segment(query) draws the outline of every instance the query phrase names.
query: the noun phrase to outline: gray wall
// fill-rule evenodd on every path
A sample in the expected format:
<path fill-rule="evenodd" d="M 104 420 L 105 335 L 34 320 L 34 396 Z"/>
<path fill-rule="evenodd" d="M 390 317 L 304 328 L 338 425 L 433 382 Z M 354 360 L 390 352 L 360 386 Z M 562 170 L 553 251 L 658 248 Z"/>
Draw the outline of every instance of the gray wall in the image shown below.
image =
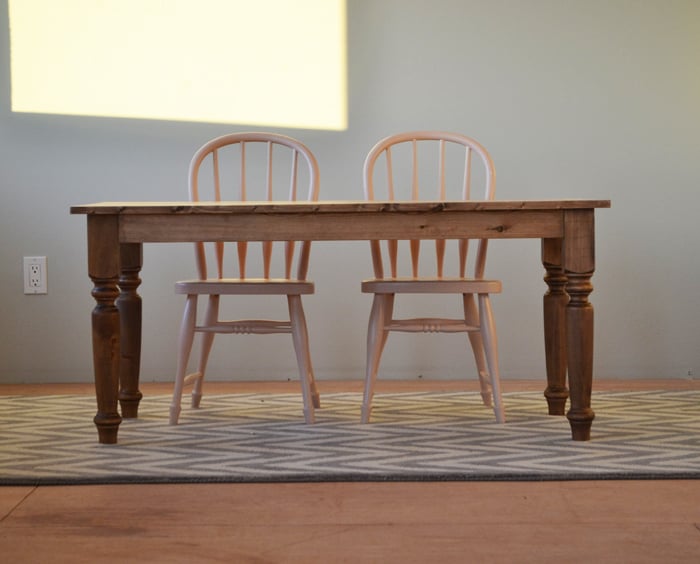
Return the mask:
<path fill-rule="evenodd" d="M 597 270 L 591 299 L 596 308 L 596 377 L 685 377 L 700 370 L 698 281 L 698 205 L 700 106 L 700 2 L 690 0 L 348 0 L 349 130 L 342 132 L 284 130 L 304 140 L 317 155 L 322 167 L 322 196 L 327 199 L 361 198 L 360 171 L 365 152 L 382 136 L 415 127 L 461 131 L 481 140 L 494 156 L 498 174 L 498 197 L 505 199 L 610 198 L 614 208 L 598 212 Z M 85 217 L 68 215 L 69 205 L 108 200 L 165 200 L 186 198 L 186 168 L 191 155 L 205 140 L 226 132 L 254 129 L 245 126 L 13 114 L 9 110 L 9 56 L 6 1 L 0 1 L 0 221 L 0 382 L 62 382 L 91 380 L 90 313 L 93 303 L 86 271 Z M 359 280 L 371 270 L 366 243 L 317 243 L 311 259 L 318 294 L 306 300 L 316 370 L 319 379 L 362 378 L 369 298 L 359 293 Z M 538 240 L 493 242 L 488 276 L 502 278 L 505 292 L 494 300 L 504 378 L 543 377 L 541 297 L 544 290 Z M 172 291 L 172 281 L 193 274 L 190 245 L 146 245 L 142 292 L 145 303 L 142 380 L 168 380 L 174 371 L 176 336 L 183 303 Z M 395 336 L 390 339 L 383 363 L 384 377 L 476 377 L 463 336 Z M 214 348 L 211 378 L 294 378 L 291 338 L 236 337 Z M 22 256 L 48 255 L 49 295 L 25 296 L 22 292 Z"/>

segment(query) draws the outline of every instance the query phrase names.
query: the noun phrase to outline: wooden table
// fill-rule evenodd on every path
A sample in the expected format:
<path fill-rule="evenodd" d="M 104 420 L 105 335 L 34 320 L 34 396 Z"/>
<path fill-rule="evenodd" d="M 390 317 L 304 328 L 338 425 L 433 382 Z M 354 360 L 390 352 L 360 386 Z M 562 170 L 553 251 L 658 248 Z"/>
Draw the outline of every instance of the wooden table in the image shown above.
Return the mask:
<path fill-rule="evenodd" d="M 568 416 L 574 440 L 589 440 L 594 413 L 591 407 L 593 352 L 593 308 L 588 299 L 594 267 L 594 209 L 611 207 L 608 200 L 520 201 L 418 202 L 366 202 L 268 203 L 115 202 L 73 206 L 70 213 L 87 215 L 88 251 L 88 273 L 94 285 L 92 295 L 97 303 L 92 312 L 92 333 L 95 385 L 98 409 L 95 419 L 100 443 L 115 443 L 122 417 L 137 417 L 140 398 L 139 379 L 142 304 L 137 289 L 141 281 L 142 243 L 254 240 L 304 240 L 327 241 L 385 239 L 540 238 L 547 291 L 543 299 L 547 386 L 544 392 L 551 415 L 563 415 L 569 392 L 571 403 Z"/>

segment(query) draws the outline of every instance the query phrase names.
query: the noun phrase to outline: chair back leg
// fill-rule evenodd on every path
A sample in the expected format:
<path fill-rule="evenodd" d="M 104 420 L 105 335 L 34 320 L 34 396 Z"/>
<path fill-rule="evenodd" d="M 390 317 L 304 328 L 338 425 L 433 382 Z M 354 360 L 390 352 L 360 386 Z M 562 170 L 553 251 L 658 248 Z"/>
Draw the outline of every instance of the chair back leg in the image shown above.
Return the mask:
<path fill-rule="evenodd" d="M 490 407 L 492 406 L 492 397 L 491 378 L 488 371 L 482 336 L 480 331 L 469 331 L 468 336 L 475 360 L 479 379 L 481 394 L 484 405 Z M 478 312 L 473 294 L 463 294 L 463 298 L 465 321 L 469 326 L 479 326 L 480 322 Z"/>
<path fill-rule="evenodd" d="M 199 408 L 203 392 L 203 384 L 209 357 L 211 352 L 215 336 L 215 332 L 203 332 L 201 339 L 201 344 L 200 357 L 198 367 L 191 396 L 191 406 L 194 408 Z M 212 326 L 218 318 L 219 312 L 220 296 L 216 295 L 210 295 L 208 301 L 204 324 L 207 326 Z"/>

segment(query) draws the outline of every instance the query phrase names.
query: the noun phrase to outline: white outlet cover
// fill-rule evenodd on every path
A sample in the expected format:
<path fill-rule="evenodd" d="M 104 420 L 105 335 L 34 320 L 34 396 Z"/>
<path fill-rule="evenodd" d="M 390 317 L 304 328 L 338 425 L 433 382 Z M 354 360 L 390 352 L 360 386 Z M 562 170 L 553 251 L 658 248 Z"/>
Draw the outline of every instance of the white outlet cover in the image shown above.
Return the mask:
<path fill-rule="evenodd" d="M 45 256 L 35 256 L 33 257 L 24 257 L 24 294 L 47 294 L 47 260 Z"/>

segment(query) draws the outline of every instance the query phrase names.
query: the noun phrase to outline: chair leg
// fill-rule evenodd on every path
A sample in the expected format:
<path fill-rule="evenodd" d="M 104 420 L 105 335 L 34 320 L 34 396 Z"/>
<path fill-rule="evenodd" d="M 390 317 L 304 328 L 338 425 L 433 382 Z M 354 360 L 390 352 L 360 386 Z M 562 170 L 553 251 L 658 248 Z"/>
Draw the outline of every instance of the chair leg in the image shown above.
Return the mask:
<path fill-rule="evenodd" d="M 502 401 L 500 385 L 500 374 L 498 360 L 498 347 L 495 323 L 491 306 L 490 297 L 488 294 L 479 294 L 478 298 L 479 302 L 479 308 L 480 322 L 487 362 L 491 376 L 491 381 L 493 390 L 494 410 L 497 422 L 501 423 L 505 423 L 505 415 Z"/>
<path fill-rule="evenodd" d="M 173 396 L 170 408 L 169 425 L 177 425 L 179 417 L 181 409 L 181 400 L 187 367 L 194 338 L 197 306 L 197 295 L 188 295 L 186 301 L 178 342 L 178 351 L 176 375 Z"/>
<path fill-rule="evenodd" d="M 205 374 L 209 356 L 214 342 L 215 333 L 207 331 L 202 333 L 200 355 L 198 367 L 191 396 L 191 408 L 199 408 L 202 396 L 202 391 Z M 204 325 L 211 327 L 217 322 L 219 309 L 220 296 L 216 295 L 210 295 L 208 300 L 207 309 L 205 314 Z"/>
<path fill-rule="evenodd" d="M 366 373 L 362 406 L 361 411 L 361 423 L 368 423 L 370 418 L 375 384 L 381 357 L 388 336 L 388 332 L 385 328 L 391 317 L 393 312 L 394 294 L 375 294 L 368 324 Z"/>
<path fill-rule="evenodd" d="M 299 319 L 302 330 L 301 334 L 303 338 L 304 344 L 303 350 L 305 355 L 306 363 L 307 384 L 310 391 L 312 403 L 314 409 L 321 407 L 320 399 L 320 395 L 317 388 L 310 352 L 310 348 L 308 334 L 308 329 L 303 309 L 301 296 L 298 295 Z"/>
<path fill-rule="evenodd" d="M 315 421 L 314 408 L 320 404 L 313 374 L 309 345 L 308 332 L 300 295 L 287 295 L 293 341 L 297 360 L 303 399 L 305 421 L 309 424 Z"/>
<path fill-rule="evenodd" d="M 476 363 L 480 385 L 481 394 L 484 405 L 488 407 L 492 407 L 492 398 L 491 377 L 488 371 L 481 332 L 473 331 L 469 331 L 468 336 Z M 463 301 L 465 321 L 469 326 L 480 326 L 479 315 L 476 306 L 473 294 L 463 294 Z"/>

